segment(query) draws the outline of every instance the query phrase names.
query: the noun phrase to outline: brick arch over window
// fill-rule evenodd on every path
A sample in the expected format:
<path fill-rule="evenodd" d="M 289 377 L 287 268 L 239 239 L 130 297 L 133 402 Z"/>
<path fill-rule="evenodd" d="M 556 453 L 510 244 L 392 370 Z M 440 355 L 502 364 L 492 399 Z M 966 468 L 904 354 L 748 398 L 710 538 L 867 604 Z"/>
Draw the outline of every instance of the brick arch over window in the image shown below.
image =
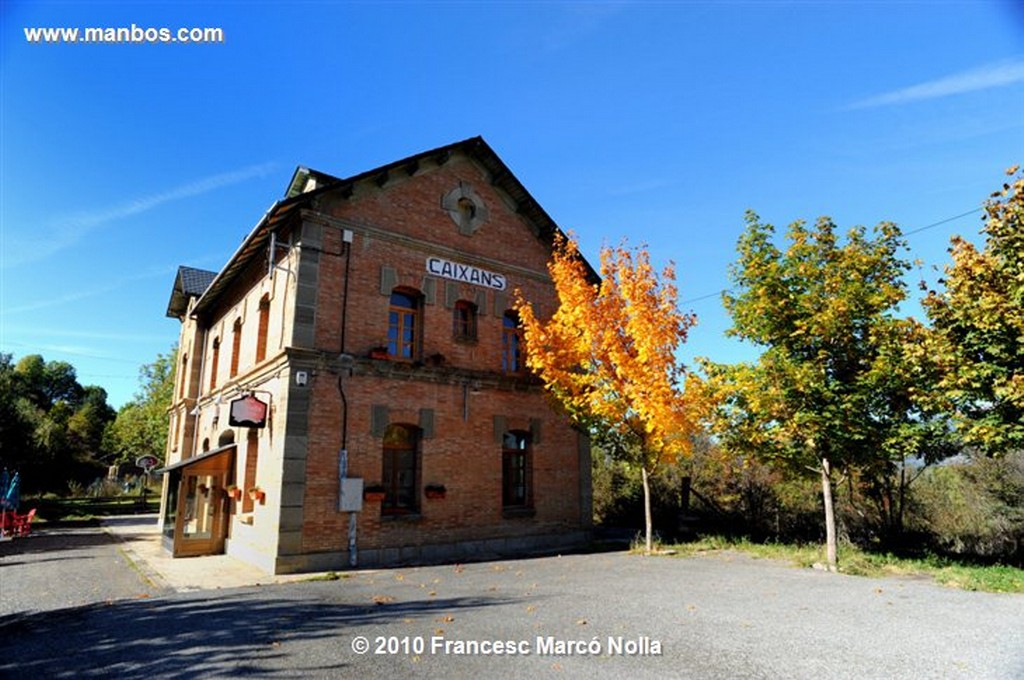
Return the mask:
<path fill-rule="evenodd" d="M 381 507 L 382 514 L 387 515 L 413 514 L 419 512 L 419 493 L 421 470 L 421 432 L 419 427 L 408 424 L 391 424 L 386 429 L 383 437 L 382 474 L 382 484 L 385 490 L 385 497 Z"/>
<path fill-rule="evenodd" d="M 235 443 L 235 435 L 234 431 L 230 430 L 222 431 L 218 437 L 218 447 L 220 447 Z"/>
<path fill-rule="evenodd" d="M 418 359 L 421 354 L 422 315 L 423 299 L 422 294 L 416 289 L 403 287 L 399 287 L 392 290 L 389 303 L 387 341 L 388 355 L 393 358 L 412 360 Z"/>

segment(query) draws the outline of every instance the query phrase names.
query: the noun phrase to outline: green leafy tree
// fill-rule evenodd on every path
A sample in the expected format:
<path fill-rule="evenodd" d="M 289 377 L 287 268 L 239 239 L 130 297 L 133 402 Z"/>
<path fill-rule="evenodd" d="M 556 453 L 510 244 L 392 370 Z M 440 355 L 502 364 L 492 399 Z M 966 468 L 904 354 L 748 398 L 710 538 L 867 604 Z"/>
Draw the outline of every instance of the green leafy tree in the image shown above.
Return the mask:
<path fill-rule="evenodd" d="M 102 435 L 107 423 L 113 419 L 114 413 L 107 403 L 105 390 L 96 386 L 81 386 L 73 365 L 60 361 L 45 361 L 41 355 L 27 355 L 14 364 L 11 355 L 0 355 L 0 456 L 4 466 L 21 471 L 26 489 L 57 491 L 71 479 L 86 481 L 102 470 L 98 462 L 103 456 Z"/>
<path fill-rule="evenodd" d="M 943 292 L 931 291 L 923 302 L 939 337 L 932 350 L 942 358 L 946 371 L 942 384 L 942 393 L 951 403 L 964 438 L 992 455 L 1024 449 L 1024 178 L 1015 167 L 1008 171 L 1010 179 L 986 204 L 985 244 L 981 250 L 962 238 L 954 236 L 951 247 L 952 265 L 946 268 Z"/>
<path fill-rule="evenodd" d="M 151 454 L 162 460 L 164 455 L 168 431 L 167 411 L 172 401 L 177 348 L 173 347 L 168 354 L 158 354 L 155 361 L 140 368 L 140 388 L 132 400 L 124 405 L 118 412 L 116 418 L 109 426 L 104 435 L 105 445 L 119 462 L 132 462 L 140 455 Z"/>
<path fill-rule="evenodd" d="M 863 226 L 849 230 L 842 244 L 829 218 L 820 218 L 813 229 L 798 221 L 787 232 L 788 247 L 784 252 L 774 245 L 775 228 L 748 212 L 746 230 L 738 243 L 739 259 L 731 271 L 735 292 L 724 297 L 734 324 L 729 332 L 764 349 L 756 363 L 718 365 L 705 361 L 709 400 L 717 405 L 710 420 L 724 445 L 737 454 L 753 455 L 794 472 L 813 472 L 821 481 L 829 568 L 837 568 L 837 547 L 833 486 L 837 474 L 855 469 L 878 475 L 890 473 L 909 456 L 924 452 L 934 414 L 925 410 L 918 392 L 927 392 L 926 377 L 935 370 L 914 343 L 925 330 L 914 321 L 894 317 L 896 306 L 907 296 L 902 277 L 910 265 L 896 254 L 904 245 L 897 226 L 883 222 L 869 235 Z"/>
<path fill-rule="evenodd" d="M 18 468 L 31 458 L 33 447 L 33 424 L 26 416 L 26 403 L 21 376 L 16 370 L 12 355 L 0 353 L 0 463 L 11 468 Z"/>

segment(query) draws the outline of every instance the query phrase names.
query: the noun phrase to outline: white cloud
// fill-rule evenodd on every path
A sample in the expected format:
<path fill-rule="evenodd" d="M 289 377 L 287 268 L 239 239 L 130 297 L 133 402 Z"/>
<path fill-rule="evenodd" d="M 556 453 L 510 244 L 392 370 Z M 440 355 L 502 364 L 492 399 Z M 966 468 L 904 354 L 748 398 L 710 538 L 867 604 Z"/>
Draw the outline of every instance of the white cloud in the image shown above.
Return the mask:
<path fill-rule="evenodd" d="M 257 177 L 266 176 L 273 167 L 273 163 L 265 163 L 211 176 L 158 193 L 140 197 L 111 207 L 82 213 L 59 220 L 40 230 L 40 237 L 32 239 L 23 238 L 12 239 L 8 233 L 5 239 L 5 251 L 0 263 L 0 269 L 40 260 L 77 243 L 89 234 L 100 229 L 113 222 L 144 213 L 167 203 L 201 195 Z"/>
<path fill-rule="evenodd" d="M 972 92 L 1003 87 L 1024 81 L 1024 60 L 999 62 L 897 90 L 862 99 L 847 106 L 846 109 L 860 109 L 899 105 L 919 101 L 947 97 Z"/>

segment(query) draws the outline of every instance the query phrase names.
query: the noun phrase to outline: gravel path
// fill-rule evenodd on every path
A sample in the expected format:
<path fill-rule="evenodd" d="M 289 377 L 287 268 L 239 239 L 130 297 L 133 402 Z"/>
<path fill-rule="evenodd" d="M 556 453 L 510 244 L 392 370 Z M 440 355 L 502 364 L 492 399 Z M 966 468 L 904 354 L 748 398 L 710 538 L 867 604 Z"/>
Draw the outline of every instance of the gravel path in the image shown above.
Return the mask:
<path fill-rule="evenodd" d="M 398 677 L 755 678 L 1024 678 L 1024 596 L 973 593 L 943 588 L 921 579 L 874 579 L 840 576 L 730 554 L 699 558 L 651 558 L 611 553 L 353 573 L 337 580 L 185 593 L 0 619 L 0 676 L 18 671 L 31 677 L 221 677 L 247 674 L 303 678 Z M 470 643 L 489 642 L 489 654 L 460 654 Z M 371 645 L 368 653 L 356 654 L 362 637 Z M 494 653 L 496 641 L 518 653 Z M 71 557 L 90 555 L 88 550 L 77 549 Z"/>

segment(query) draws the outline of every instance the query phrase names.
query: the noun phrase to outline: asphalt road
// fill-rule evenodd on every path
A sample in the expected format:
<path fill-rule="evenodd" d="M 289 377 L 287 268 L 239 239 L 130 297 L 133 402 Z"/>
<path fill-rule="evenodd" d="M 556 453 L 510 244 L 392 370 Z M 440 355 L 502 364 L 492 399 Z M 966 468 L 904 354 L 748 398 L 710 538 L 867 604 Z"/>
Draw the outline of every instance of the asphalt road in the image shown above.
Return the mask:
<path fill-rule="evenodd" d="M 428 676 L 502 678 L 523 677 L 828 678 L 1024 678 L 1024 596 L 973 593 L 943 588 L 924 580 L 858 578 L 800 569 L 739 556 L 652 558 L 610 553 L 356 573 L 338 580 L 163 595 L 149 592 L 137 571 L 79 547 L 35 563 L 38 571 L 52 571 L 55 580 L 80 568 L 79 558 L 96 559 L 125 589 L 125 600 L 8 614 L 7 555 L 0 560 L 5 615 L 0 616 L 0 675 L 22 677 L 143 677 L 178 678 L 239 676 L 334 678 Z M 73 605 L 83 598 L 69 595 L 65 601 Z"/>
<path fill-rule="evenodd" d="M 155 596 L 166 592 L 143 579 L 119 548 L 120 543 L 97 526 L 64 526 L 39 531 L 35 526 L 30 536 L 0 543 L 0 622 L 12 614 L 39 611 L 48 611 L 127 598 Z"/>

